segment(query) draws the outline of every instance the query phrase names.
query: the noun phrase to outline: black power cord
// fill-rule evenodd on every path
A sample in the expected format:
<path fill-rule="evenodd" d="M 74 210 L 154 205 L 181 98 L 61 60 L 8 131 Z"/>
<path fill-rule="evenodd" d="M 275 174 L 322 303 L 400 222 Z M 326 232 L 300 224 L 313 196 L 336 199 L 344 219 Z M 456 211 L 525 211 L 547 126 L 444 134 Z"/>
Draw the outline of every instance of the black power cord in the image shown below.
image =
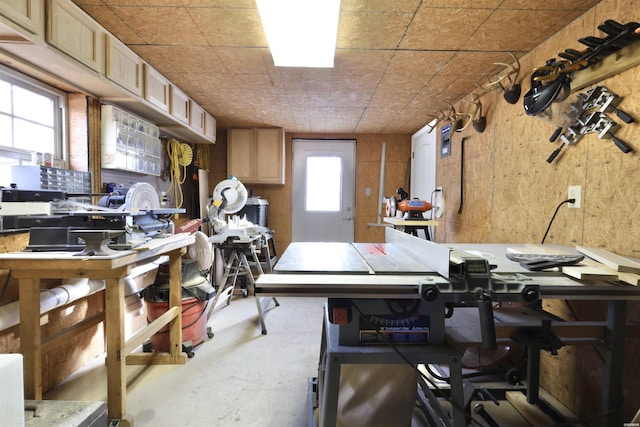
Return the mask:
<path fill-rule="evenodd" d="M 563 201 L 557 206 L 555 211 L 549 223 L 545 233 L 542 239 L 541 244 L 544 244 L 544 242 L 550 229 L 553 222 L 561 206 L 566 203 L 575 203 L 575 198 L 570 198 L 572 199 L 567 199 Z"/>

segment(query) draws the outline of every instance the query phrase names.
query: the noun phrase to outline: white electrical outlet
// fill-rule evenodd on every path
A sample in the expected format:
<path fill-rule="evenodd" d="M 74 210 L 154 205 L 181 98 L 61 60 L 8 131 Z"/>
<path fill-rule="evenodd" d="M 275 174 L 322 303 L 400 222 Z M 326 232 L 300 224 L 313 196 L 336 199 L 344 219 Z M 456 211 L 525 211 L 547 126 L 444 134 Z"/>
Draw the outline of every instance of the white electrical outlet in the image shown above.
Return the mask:
<path fill-rule="evenodd" d="M 568 207 L 571 208 L 580 208 L 581 206 L 581 186 L 579 185 L 568 186 L 568 198 L 571 199 L 575 199 L 575 203 L 568 203 Z"/>

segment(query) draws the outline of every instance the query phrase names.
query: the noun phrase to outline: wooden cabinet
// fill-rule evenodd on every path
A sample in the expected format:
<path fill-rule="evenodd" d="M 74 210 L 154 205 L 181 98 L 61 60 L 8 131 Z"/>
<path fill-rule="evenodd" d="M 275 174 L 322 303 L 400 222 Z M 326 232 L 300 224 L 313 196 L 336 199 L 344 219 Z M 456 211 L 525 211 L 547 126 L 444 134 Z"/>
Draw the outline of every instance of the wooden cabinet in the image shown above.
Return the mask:
<path fill-rule="evenodd" d="M 36 0 L 0 0 L 0 15 L 8 19 L 30 33 L 37 36 L 42 37 L 44 30 L 44 2 Z"/>
<path fill-rule="evenodd" d="M 73 3 L 65 0 L 50 0 L 47 21 L 46 40 L 49 44 L 97 72 L 103 72 L 103 32 L 102 27 Z"/>
<path fill-rule="evenodd" d="M 216 141 L 216 121 L 214 117 L 212 115 L 205 111 L 205 137 L 211 140 L 214 144 Z"/>
<path fill-rule="evenodd" d="M 105 50 L 106 54 L 105 61 L 105 76 L 109 79 L 138 96 L 142 94 L 142 59 L 116 38 L 108 34 L 105 34 Z"/>
<path fill-rule="evenodd" d="M 284 162 L 285 154 L 284 132 L 283 128 L 231 128 L 228 133 L 227 162 L 227 173 L 246 183 L 267 184 L 285 184 Z"/>
<path fill-rule="evenodd" d="M 169 112 L 169 105 L 170 81 L 148 64 L 143 64 L 144 76 L 144 83 L 143 98 L 162 111 Z"/>
<path fill-rule="evenodd" d="M 205 134 L 205 110 L 199 104 L 194 101 L 190 99 L 189 102 L 189 126 L 194 130 L 199 133 L 203 135 Z"/>
<path fill-rule="evenodd" d="M 182 91 L 172 84 L 170 87 L 170 96 L 169 113 L 176 119 L 185 124 L 189 124 L 189 97 Z"/>

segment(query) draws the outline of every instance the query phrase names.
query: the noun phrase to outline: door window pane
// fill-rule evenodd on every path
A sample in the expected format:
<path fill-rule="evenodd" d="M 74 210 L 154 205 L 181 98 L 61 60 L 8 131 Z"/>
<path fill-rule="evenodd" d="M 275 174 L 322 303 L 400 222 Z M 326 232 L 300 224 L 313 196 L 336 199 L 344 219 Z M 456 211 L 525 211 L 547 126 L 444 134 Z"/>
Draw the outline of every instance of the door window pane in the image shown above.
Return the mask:
<path fill-rule="evenodd" d="M 308 157 L 306 168 L 306 211 L 329 212 L 340 212 L 341 190 L 342 166 L 340 157 Z"/>

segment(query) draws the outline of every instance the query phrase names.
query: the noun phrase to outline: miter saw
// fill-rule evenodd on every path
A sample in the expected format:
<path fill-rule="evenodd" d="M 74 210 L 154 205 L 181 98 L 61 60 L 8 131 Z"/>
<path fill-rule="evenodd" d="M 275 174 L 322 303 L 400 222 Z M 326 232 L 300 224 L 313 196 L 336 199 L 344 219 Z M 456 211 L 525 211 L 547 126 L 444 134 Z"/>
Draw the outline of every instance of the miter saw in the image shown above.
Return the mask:
<path fill-rule="evenodd" d="M 386 197 L 385 200 L 386 204 L 385 211 L 387 217 L 397 217 L 400 212 L 403 219 L 408 219 L 425 220 L 423 213 L 431 210 L 433 206 L 428 202 L 422 200 L 416 199 L 409 200 L 409 195 L 403 188 L 398 188 L 396 192 L 400 197 L 399 199 L 394 196 Z"/>
<path fill-rule="evenodd" d="M 27 249 L 35 251 L 67 250 L 72 251 L 84 250 L 89 243 L 85 238 L 109 237 L 108 246 L 112 249 L 129 249 L 143 244 L 153 237 L 174 233 L 174 225 L 171 219 L 174 214 L 185 213 L 185 209 L 161 208 L 159 196 L 154 187 L 147 183 L 137 182 L 127 189 L 121 188 L 102 197 L 97 205 L 93 205 L 66 200 L 59 200 L 52 215 L 21 217 L 21 227 L 30 229 L 30 241 Z M 107 246 L 94 246 L 98 248 Z"/>
<path fill-rule="evenodd" d="M 229 238 L 233 238 L 237 240 L 247 239 L 257 235 L 264 235 L 269 232 L 269 229 L 252 223 L 243 218 L 237 216 L 227 217 L 240 211 L 247 204 L 248 195 L 246 188 L 236 177 L 230 177 L 217 184 L 213 191 L 212 198 L 208 207 L 208 220 L 211 222 L 215 235 L 212 239 L 222 242 Z"/>

